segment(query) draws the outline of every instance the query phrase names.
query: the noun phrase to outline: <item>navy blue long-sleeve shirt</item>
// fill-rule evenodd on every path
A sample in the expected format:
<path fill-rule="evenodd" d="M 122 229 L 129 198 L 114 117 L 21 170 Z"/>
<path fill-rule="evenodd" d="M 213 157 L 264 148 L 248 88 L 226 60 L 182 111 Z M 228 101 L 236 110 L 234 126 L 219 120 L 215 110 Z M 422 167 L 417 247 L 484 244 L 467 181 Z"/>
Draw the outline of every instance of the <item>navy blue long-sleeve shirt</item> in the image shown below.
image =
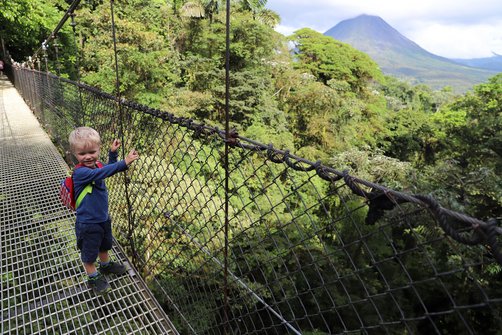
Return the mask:
<path fill-rule="evenodd" d="M 92 193 L 87 194 L 83 199 L 76 211 L 77 221 L 80 223 L 101 223 L 109 220 L 108 205 L 108 193 L 104 179 L 127 169 L 127 166 L 124 160 L 117 161 L 118 153 L 109 151 L 109 163 L 101 168 L 97 168 L 92 169 L 87 167 L 82 167 L 74 170 L 73 175 L 74 190 L 76 199 L 85 187 L 94 181 Z"/>

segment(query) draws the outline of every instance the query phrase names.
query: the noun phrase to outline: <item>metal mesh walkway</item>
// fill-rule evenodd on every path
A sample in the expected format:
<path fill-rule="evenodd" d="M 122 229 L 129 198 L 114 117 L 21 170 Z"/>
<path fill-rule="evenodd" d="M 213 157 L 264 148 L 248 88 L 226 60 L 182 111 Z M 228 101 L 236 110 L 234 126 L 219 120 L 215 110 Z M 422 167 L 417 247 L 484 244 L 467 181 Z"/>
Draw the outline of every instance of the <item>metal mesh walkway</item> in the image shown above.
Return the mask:
<path fill-rule="evenodd" d="M 74 214 L 68 211 L 59 203 L 58 186 L 68 167 L 13 86 L 3 77 L 0 81 L 0 230 L 1 323 L 0 334 L 177 334 L 170 322 L 142 280 L 130 265 L 118 245 L 114 245 L 112 256 L 129 265 L 129 272 L 126 276 L 109 278 L 113 291 L 105 297 L 97 297 L 85 287 L 84 274 L 75 245 L 74 232 Z"/>

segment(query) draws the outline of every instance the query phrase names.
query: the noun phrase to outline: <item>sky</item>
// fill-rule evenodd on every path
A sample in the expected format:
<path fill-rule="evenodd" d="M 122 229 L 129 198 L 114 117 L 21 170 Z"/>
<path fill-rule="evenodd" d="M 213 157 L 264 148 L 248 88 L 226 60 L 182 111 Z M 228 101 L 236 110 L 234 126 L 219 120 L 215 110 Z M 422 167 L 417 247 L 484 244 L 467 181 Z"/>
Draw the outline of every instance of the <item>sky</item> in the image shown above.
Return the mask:
<path fill-rule="evenodd" d="M 283 34 L 288 35 L 299 28 L 308 27 L 323 33 L 341 21 L 355 17 L 361 14 L 375 15 L 380 17 L 406 37 L 428 51 L 437 55 L 449 58 L 476 58 L 489 57 L 496 53 L 502 56 L 502 0 L 268 0 L 266 7 L 273 10 L 281 16 L 281 24 L 275 29 Z"/>

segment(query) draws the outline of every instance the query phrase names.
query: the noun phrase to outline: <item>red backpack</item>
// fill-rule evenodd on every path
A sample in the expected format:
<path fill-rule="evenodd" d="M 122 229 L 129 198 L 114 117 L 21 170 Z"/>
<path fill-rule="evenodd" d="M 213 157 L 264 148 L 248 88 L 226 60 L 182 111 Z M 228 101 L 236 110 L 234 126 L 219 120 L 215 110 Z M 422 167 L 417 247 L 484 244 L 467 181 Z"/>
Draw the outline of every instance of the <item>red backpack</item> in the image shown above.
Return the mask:
<path fill-rule="evenodd" d="M 77 164 L 72 171 L 69 171 L 67 177 L 61 181 L 60 187 L 60 191 L 59 193 L 61 201 L 67 208 L 71 210 L 75 210 L 80 204 L 83 199 L 87 194 L 92 192 L 92 183 L 85 186 L 85 187 L 79 195 L 77 199 L 75 199 L 73 179 L 72 177 L 73 171 L 84 166 L 83 164 Z M 96 164 L 98 168 L 102 168 L 103 164 L 97 160 Z"/>

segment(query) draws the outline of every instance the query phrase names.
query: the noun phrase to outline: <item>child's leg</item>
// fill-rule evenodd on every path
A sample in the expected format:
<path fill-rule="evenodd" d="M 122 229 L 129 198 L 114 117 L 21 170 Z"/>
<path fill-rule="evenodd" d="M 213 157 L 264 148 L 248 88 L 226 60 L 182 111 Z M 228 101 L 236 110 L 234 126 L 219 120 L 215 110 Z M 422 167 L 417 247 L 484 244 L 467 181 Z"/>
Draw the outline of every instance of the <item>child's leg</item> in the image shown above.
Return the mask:
<path fill-rule="evenodd" d="M 93 263 L 85 263 L 84 261 L 83 265 L 87 275 L 95 274 L 97 270 L 95 264 Z"/>
<path fill-rule="evenodd" d="M 100 263 L 108 263 L 110 261 L 109 252 L 107 251 L 100 251 L 98 255 Z"/>
<path fill-rule="evenodd" d="M 107 293 L 111 289 L 110 285 L 104 276 L 103 276 L 98 272 L 94 263 L 88 263 L 84 262 L 83 264 L 88 277 L 87 283 L 88 287 L 92 289 L 96 293 L 101 295 Z"/>
<path fill-rule="evenodd" d="M 88 277 L 87 282 L 88 287 L 98 294 L 104 294 L 110 290 L 110 285 L 104 276 L 103 276 L 98 272 L 94 263 L 99 255 L 99 247 L 104 235 L 103 230 L 99 225 L 93 224 L 81 224 L 77 222 L 76 227 L 77 246 L 81 253 L 81 259 L 86 273 Z"/>
<path fill-rule="evenodd" d="M 81 255 L 81 259 L 84 268 L 87 275 L 91 275 L 96 274 L 97 268 L 96 270 L 95 262 L 98 255 L 99 246 L 103 237 L 104 233 L 102 229 L 99 225 L 91 224 L 82 224 L 77 221 L 75 227 L 77 242 L 77 247 L 80 251 Z"/>
<path fill-rule="evenodd" d="M 98 271 L 102 273 L 103 274 L 111 274 L 120 275 L 124 274 L 127 270 L 125 266 L 116 262 L 111 261 L 109 255 L 108 251 L 100 251 L 99 254 L 99 261 L 100 265 Z"/>
<path fill-rule="evenodd" d="M 99 271 L 103 274 L 111 274 L 120 275 L 125 274 L 127 270 L 125 266 L 116 262 L 110 260 L 109 252 L 112 248 L 113 241 L 111 225 L 111 221 L 109 220 L 102 224 L 104 232 L 104 236 L 100 246 L 98 255 L 100 263 Z"/>

